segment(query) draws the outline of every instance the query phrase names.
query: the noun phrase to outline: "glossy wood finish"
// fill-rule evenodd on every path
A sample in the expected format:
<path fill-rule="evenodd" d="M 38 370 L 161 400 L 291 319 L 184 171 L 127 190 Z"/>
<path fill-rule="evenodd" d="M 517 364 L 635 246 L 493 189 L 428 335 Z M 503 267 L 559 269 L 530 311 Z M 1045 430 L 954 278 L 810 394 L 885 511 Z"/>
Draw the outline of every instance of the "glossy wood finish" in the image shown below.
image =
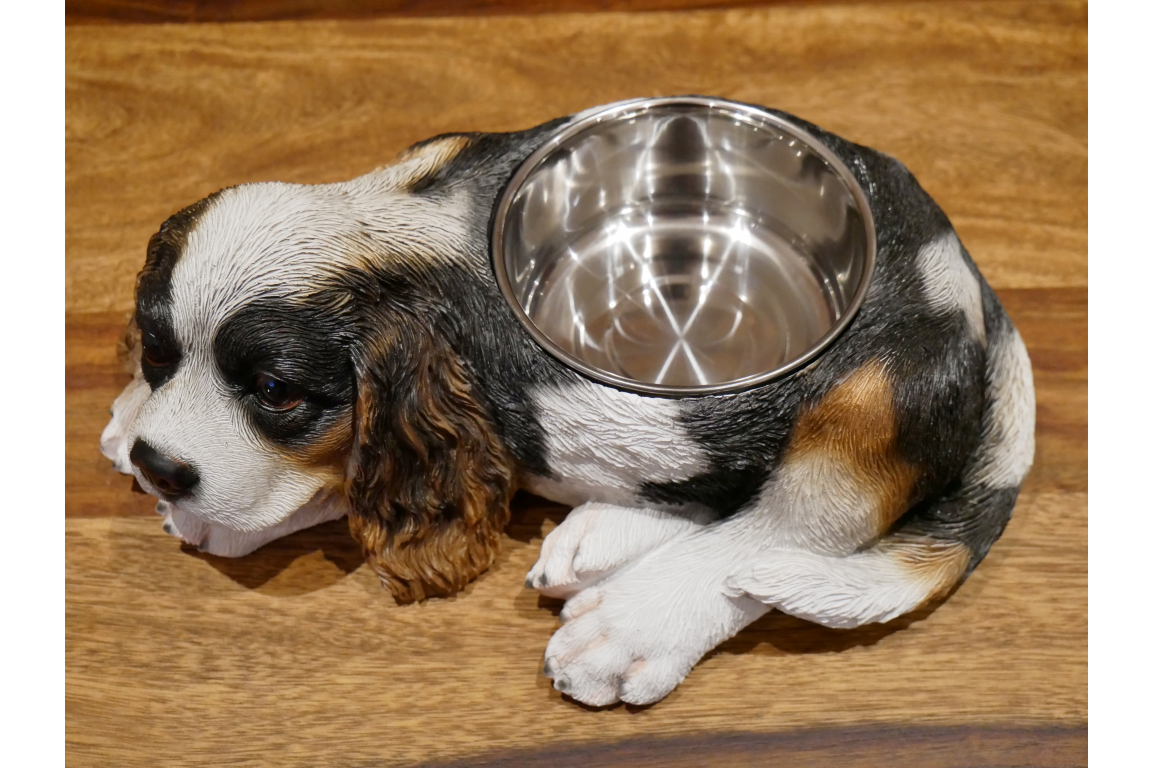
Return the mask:
<path fill-rule="evenodd" d="M 68 760 L 71 765 L 747 765 L 956 765 L 1077 765 L 1086 763 L 1087 681 L 1087 11 L 1083 2 L 961 2 L 637 14 L 176 26 L 72 26 L 67 31 L 66 523 Z M 901 158 L 941 203 L 1022 332 L 1032 357 L 1038 396 L 1037 457 L 1008 531 L 976 573 L 944 604 L 882 626 L 835 632 L 772 613 L 710 655 L 666 701 L 651 707 L 589 710 L 553 692 L 538 667 L 559 608 L 521 585 L 542 538 L 563 516 L 564 508 L 521 496 L 497 566 L 457 598 L 398 608 L 367 571 L 342 521 L 304 532 L 237 561 L 186 551 L 161 532 L 151 504 L 99 456 L 97 442 L 111 400 L 128 379 L 113 356 L 147 238 L 169 213 L 224 185 L 263 179 L 310 182 L 344 179 L 373 168 L 413 141 L 447 130 L 509 130 L 629 95 L 707 92 L 777 106 Z"/>

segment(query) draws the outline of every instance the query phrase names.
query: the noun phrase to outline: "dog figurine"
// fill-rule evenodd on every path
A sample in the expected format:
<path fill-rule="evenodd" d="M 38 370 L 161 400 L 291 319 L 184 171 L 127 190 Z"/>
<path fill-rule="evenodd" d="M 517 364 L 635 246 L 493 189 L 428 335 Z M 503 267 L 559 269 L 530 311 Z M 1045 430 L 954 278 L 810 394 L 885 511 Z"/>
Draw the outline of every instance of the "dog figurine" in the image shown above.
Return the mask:
<path fill-rule="evenodd" d="M 224 189 L 170 217 L 150 240 L 127 338 L 134 379 L 115 401 L 101 451 L 155 497 L 167 532 L 214 555 L 239 557 L 292 532 L 346 515 L 370 565 L 400 603 L 453 593 L 491 565 L 516 487 L 575 507 L 545 541 L 526 585 L 566 601 L 561 626 L 547 646 L 544 669 L 557 689 L 589 705 L 654 703 L 675 688 L 706 652 L 773 608 L 834 628 L 888 621 L 952 590 L 975 568 L 1004 529 L 1033 456 L 1035 406 L 1030 364 L 1021 338 L 941 211 L 900 162 L 775 110 L 826 144 L 855 175 L 874 213 L 878 252 L 873 280 L 854 322 L 816 361 L 783 378 L 737 394 L 666 400 L 615 389 L 578 374 L 546 353 L 517 321 L 496 284 L 489 255 L 489 224 L 495 202 L 520 163 L 572 117 L 513 134 L 448 134 L 415 144 L 393 164 L 348 182 L 322 185 L 255 183 Z"/>

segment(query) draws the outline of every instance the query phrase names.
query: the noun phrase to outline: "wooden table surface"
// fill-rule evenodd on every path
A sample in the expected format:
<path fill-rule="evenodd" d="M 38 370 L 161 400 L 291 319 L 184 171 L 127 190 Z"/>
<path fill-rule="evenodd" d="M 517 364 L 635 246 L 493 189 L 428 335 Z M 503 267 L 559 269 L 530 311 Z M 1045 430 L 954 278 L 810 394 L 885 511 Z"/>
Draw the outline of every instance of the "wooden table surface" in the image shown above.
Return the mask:
<path fill-rule="evenodd" d="M 451 765 L 1081 765 L 1087 758 L 1087 5 L 1083 2 L 957 2 L 790 5 L 730 10 L 200 25 L 69 26 L 66 33 L 67 185 L 66 371 L 67 753 L 70 766 L 219 765 L 336 766 Z M 566 509 L 522 496 L 493 569 L 458 597 L 398 608 L 368 571 L 342 521 L 306 531 L 236 561 L 200 555 L 162 533 L 151 503 L 99 455 L 98 439 L 112 399 L 127 380 L 113 356 L 148 237 L 167 215 L 218 188 L 248 181 L 328 182 L 367 172 L 416 140 L 449 130 L 510 130 L 627 96 L 704 92 L 778 107 L 900 158 L 950 215 L 961 237 L 1021 330 L 1033 360 L 1038 402 L 1036 462 L 1006 533 L 974 575 L 943 605 L 884 625 L 838 632 L 772 613 L 705 658 L 677 691 L 653 707 L 586 708 L 554 692 L 540 671 L 545 642 L 558 625 L 558 605 L 523 588 L 523 576 Z"/>

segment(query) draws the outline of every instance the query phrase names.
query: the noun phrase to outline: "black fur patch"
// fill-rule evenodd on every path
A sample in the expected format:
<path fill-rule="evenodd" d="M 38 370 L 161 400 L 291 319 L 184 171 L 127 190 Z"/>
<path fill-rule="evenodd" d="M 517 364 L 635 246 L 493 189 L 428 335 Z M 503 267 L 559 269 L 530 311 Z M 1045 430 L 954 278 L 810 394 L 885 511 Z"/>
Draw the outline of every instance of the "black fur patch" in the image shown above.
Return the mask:
<path fill-rule="evenodd" d="M 461 136 L 471 139 L 471 144 L 463 149 L 434 173 L 421 180 L 413 192 L 430 196 L 440 194 L 466 186 L 478 202 L 488 204 L 476 206 L 478 210 L 487 212 L 494 207 L 496 193 L 502 191 L 519 165 L 552 134 L 569 121 L 572 117 L 561 117 L 524 131 L 505 133 L 455 133 L 443 134 L 418 143 L 412 147 L 422 146 L 445 138 Z M 480 218 L 487 220 L 487 214 Z"/>
<path fill-rule="evenodd" d="M 171 288 L 172 273 L 182 254 L 187 238 L 200 216 L 220 193 L 218 192 L 176 213 L 165 221 L 149 241 L 145 265 L 137 277 L 135 293 L 136 304 L 135 319 L 141 334 L 143 376 L 154 391 L 175 376 L 182 354 L 173 328 Z"/>
<path fill-rule="evenodd" d="M 943 541 L 957 541 L 965 545 L 970 554 L 965 577 L 977 567 L 1003 533 L 1009 521 L 1018 494 L 1019 488 L 996 489 L 979 486 L 966 486 L 957 482 L 941 496 L 929 499 L 910 510 L 895 528 L 901 531 Z"/>
<path fill-rule="evenodd" d="M 272 441 L 287 446 L 300 446 L 308 443 L 350 413 L 355 396 L 355 383 L 348 350 L 351 330 L 346 313 L 322 300 L 300 302 L 264 298 L 249 303 L 235 312 L 222 324 L 213 341 L 214 359 L 235 396 L 240 398 L 254 424 Z M 293 409 L 285 411 L 269 410 L 261 405 L 254 388 L 255 377 L 263 372 L 290 384 L 304 395 L 303 401 Z"/>
<path fill-rule="evenodd" d="M 727 518 L 739 511 L 760 492 L 766 475 L 765 462 L 746 462 L 738 459 L 729 463 L 712 462 L 712 468 L 707 472 L 682 481 L 644 482 L 639 489 L 639 497 L 658 504 L 673 505 L 696 504 L 702 505 L 716 512 L 719 519 Z"/>
<path fill-rule="evenodd" d="M 1019 488 L 990 488 L 982 485 L 962 483 L 962 473 L 970 470 L 985 457 L 981 454 L 982 446 L 977 443 L 965 458 L 964 467 L 947 485 L 910 510 L 895 526 L 902 531 L 944 541 L 957 541 L 965 545 L 971 554 L 965 577 L 976 568 L 1005 529 L 1011 517 Z M 989 347 L 1002 342 L 1014 329 L 992 289 L 981 280 L 981 289 L 985 329 Z M 953 427 L 949 422 L 964 418 L 968 424 L 979 424 L 979 435 L 989 436 L 994 428 L 990 422 L 991 412 L 985 408 L 981 414 L 951 414 L 947 419 L 942 411 L 938 416 L 939 422 L 933 425 L 940 431 L 946 432 Z M 955 460 L 951 448 L 926 438 L 924 450 L 937 450 Z M 984 392 L 990 387 L 993 371 L 986 367 L 978 380 Z M 947 434 L 941 434 L 940 440 L 947 439 Z"/>

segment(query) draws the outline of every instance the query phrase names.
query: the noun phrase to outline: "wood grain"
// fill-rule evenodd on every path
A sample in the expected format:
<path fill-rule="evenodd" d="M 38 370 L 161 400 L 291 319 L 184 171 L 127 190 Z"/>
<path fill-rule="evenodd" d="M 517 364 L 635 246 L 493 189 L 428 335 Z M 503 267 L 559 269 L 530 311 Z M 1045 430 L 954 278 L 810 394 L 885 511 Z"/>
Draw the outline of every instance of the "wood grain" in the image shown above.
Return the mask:
<path fill-rule="evenodd" d="M 1087 9 L 1079 2 L 885 3 L 700 12 L 178 26 L 75 26 L 67 28 L 66 397 L 67 756 L 69 765 L 749 765 L 1085 765 L 1087 682 Z M 709 655 L 676 692 L 654 707 L 589 710 L 555 693 L 538 669 L 559 608 L 521 585 L 543 536 L 563 518 L 565 508 L 521 495 L 495 567 L 458 597 L 398 608 L 365 566 L 342 521 L 304 532 L 236 561 L 189 552 L 160 531 L 151 503 L 97 453 L 109 403 L 127 380 L 114 354 L 147 238 L 168 214 L 221 186 L 253 180 L 332 181 L 369 170 L 412 142 L 448 130 L 509 130 L 629 95 L 710 92 L 780 107 L 901 158 L 941 203 L 1025 338 L 1034 368 L 1038 400 L 1037 457 L 1008 531 L 974 575 L 943 604 L 879 627 L 837 632 L 772 613 Z"/>
<path fill-rule="evenodd" d="M 66 305 L 69 312 L 127 310 L 147 239 L 167 215 L 226 185 L 259 180 L 314 182 L 341 180 L 369 171 L 415 141 L 449 130 L 514 130 L 607 101 L 644 94 L 707 93 L 776 106 L 900 158 L 949 213 L 965 243 L 995 288 L 1086 286 L 1087 190 L 1086 6 L 1078 3 L 1018 3 L 793 8 L 684 14 L 578 15 L 537 18 L 68 28 L 67 33 Z"/>
<path fill-rule="evenodd" d="M 299 534 L 241 560 L 224 560 L 184 550 L 152 520 L 109 518 L 66 521 L 68 702 L 68 751 L 75 764 L 142 765 L 159 755 L 179 755 L 183 764 L 213 764 L 225 754 L 230 765 L 264 765 L 271 754 L 279 765 L 312 765 L 321 754 L 328 765 L 396 765 L 582 742 L 617 743 L 635 737 L 704 735 L 734 731 L 772 733 L 817 727 L 859 725 L 1083 726 L 1086 719 L 1086 494 L 1025 494 L 1007 532 L 975 574 L 942 607 L 854 631 L 831 630 L 772 613 L 709 655 L 669 698 L 650 708 L 619 706 L 593 711 L 560 696 L 540 672 L 544 647 L 558 624 L 556 604 L 523 587 L 523 577 L 538 553 L 541 537 L 561 516 L 560 508 L 522 508 L 494 568 L 456 598 L 396 607 L 366 566 L 340 523 Z"/>
<path fill-rule="evenodd" d="M 813 4 L 844 4 L 861 0 L 65 0 L 66 24 L 135 23 L 177 23 L 336 19 L 359 19 L 391 17 L 483 16 L 513 14 L 670 11 L 751 6 Z M 888 3 L 914 1 L 910 0 L 879 0 Z M 863 0 L 876 5 L 877 0 Z"/>

